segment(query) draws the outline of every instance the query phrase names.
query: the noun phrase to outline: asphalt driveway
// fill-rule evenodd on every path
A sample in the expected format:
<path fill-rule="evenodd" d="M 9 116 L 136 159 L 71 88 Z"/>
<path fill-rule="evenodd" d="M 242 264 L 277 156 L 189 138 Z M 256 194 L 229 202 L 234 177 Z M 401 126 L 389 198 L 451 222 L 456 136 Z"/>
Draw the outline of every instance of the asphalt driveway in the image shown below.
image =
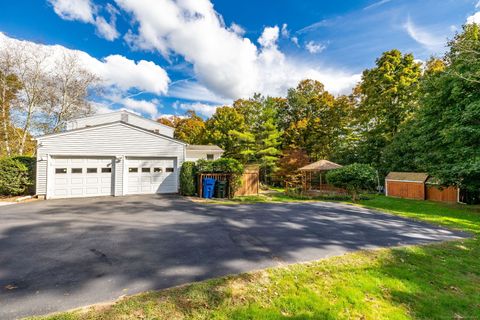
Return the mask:
<path fill-rule="evenodd" d="M 0 320 L 48 313 L 100 302 L 110 301 L 122 296 L 152 289 L 159 289 L 202 279 L 290 263 L 313 260 L 361 249 L 459 239 L 464 234 L 356 207 L 334 203 L 270 204 L 219 206 L 192 203 L 179 197 L 149 196 L 132 196 L 128 197 L 41 201 L 0 207 Z"/>

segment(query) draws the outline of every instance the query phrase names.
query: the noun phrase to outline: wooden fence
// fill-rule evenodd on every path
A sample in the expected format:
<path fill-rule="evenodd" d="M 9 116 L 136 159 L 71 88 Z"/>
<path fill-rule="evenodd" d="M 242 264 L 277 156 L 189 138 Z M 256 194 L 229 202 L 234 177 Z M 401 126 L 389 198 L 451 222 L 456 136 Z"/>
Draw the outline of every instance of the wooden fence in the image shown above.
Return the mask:
<path fill-rule="evenodd" d="M 235 196 L 257 195 L 259 192 L 259 173 L 258 166 L 247 166 L 244 171 L 241 178 L 242 183 L 239 189 L 235 192 Z M 230 188 L 230 184 L 231 174 L 219 173 L 202 173 L 198 175 L 198 193 L 199 197 L 203 197 L 203 178 L 212 178 L 218 181 L 227 181 L 227 195 L 231 195 Z"/>
<path fill-rule="evenodd" d="M 426 200 L 445 202 L 456 202 L 459 200 L 458 197 L 459 196 L 458 192 L 458 188 L 452 186 L 440 188 L 439 186 L 435 185 L 427 185 L 426 188 Z"/>

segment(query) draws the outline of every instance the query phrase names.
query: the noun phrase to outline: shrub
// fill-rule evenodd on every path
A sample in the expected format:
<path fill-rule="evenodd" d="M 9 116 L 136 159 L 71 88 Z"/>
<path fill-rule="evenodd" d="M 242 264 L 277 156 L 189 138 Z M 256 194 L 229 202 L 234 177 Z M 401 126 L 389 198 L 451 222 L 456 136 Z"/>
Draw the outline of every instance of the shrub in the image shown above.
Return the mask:
<path fill-rule="evenodd" d="M 35 191 L 36 169 L 36 157 L 26 156 L 15 156 L 11 159 L 17 160 L 24 164 L 27 167 L 28 171 L 28 180 L 29 178 L 28 185 L 29 183 L 28 190 L 28 194 L 34 195 Z"/>
<path fill-rule="evenodd" d="M 241 185 L 242 183 L 241 177 L 244 171 L 244 167 L 238 160 L 231 158 L 222 158 L 212 161 L 210 161 L 201 159 L 197 161 L 197 168 L 198 172 L 205 173 L 226 173 L 231 174 L 229 182 L 229 197 L 232 197 Z"/>
<path fill-rule="evenodd" d="M 32 185 L 31 176 L 29 169 L 22 161 L 17 158 L 4 158 L 0 160 L 0 194 L 10 196 L 22 195 L 28 192 L 30 186 Z"/>
<path fill-rule="evenodd" d="M 196 170 L 197 172 L 196 166 L 194 162 L 193 162 L 188 161 L 183 163 L 181 168 L 180 175 L 180 192 L 182 195 L 191 196 L 195 194 L 196 192 Z"/>
<path fill-rule="evenodd" d="M 358 199 L 358 194 L 363 190 L 370 190 L 374 189 L 376 182 L 376 173 L 374 169 L 368 165 L 364 164 L 351 164 L 338 169 L 333 170 L 327 173 L 326 177 L 329 184 L 331 184 L 337 187 L 346 189 L 348 193 L 352 196 L 352 200 L 355 201 Z"/>

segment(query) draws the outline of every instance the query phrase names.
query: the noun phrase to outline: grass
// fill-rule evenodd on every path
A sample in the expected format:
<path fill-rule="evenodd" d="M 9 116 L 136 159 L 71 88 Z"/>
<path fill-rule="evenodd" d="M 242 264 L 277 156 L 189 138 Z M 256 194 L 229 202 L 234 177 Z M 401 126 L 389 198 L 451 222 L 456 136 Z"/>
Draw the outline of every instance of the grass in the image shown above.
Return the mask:
<path fill-rule="evenodd" d="M 108 306 L 95 307 L 54 315 L 46 319 L 480 319 L 480 213 L 478 208 L 474 207 L 378 197 L 362 201 L 358 205 L 385 211 L 398 215 L 434 223 L 472 233 L 474 237 L 470 239 L 430 245 L 357 252 L 304 264 L 299 264 L 210 280 L 156 292 L 146 293 L 126 298 Z"/>

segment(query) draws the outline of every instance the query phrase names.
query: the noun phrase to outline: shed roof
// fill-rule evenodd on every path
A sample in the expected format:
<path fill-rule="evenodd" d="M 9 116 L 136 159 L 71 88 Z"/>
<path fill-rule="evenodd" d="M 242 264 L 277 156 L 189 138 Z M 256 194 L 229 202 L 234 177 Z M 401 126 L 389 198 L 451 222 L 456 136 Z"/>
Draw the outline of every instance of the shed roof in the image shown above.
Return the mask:
<path fill-rule="evenodd" d="M 425 173 L 411 172 L 391 172 L 387 175 L 386 180 L 388 180 L 407 181 L 418 182 L 424 183 L 427 179 L 429 174 Z"/>
<path fill-rule="evenodd" d="M 343 166 L 327 160 L 319 160 L 319 161 L 312 163 L 298 169 L 298 170 L 303 171 L 326 171 L 335 169 L 340 168 Z"/>
<path fill-rule="evenodd" d="M 219 147 L 215 145 L 188 145 L 187 148 L 188 151 L 205 151 L 220 152 L 224 152 L 224 150 Z"/>

